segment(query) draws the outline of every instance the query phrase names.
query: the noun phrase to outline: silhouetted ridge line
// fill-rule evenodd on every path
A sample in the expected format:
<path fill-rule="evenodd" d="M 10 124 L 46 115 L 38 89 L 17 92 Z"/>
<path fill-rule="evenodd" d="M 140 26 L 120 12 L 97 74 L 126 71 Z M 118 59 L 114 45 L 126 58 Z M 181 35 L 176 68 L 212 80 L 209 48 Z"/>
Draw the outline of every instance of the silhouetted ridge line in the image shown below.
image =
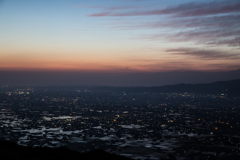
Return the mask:
<path fill-rule="evenodd" d="M 224 81 L 220 81 L 211 83 L 201 84 L 187 84 L 181 83 L 183 84 L 170 85 L 162 86 L 142 87 L 98 87 L 98 89 L 121 90 L 123 91 L 140 92 L 149 92 L 168 93 L 184 93 L 186 92 L 191 93 L 210 94 L 225 94 L 235 96 L 239 96 L 240 94 L 240 79 L 236 79 L 238 80 Z"/>
<path fill-rule="evenodd" d="M 106 86 L 35 86 L 34 88 L 41 90 L 49 89 L 50 90 L 60 91 L 64 90 L 73 91 L 79 90 L 84 91 L 85 89 L 90 90 L 98 90 L 115 91 L 119 91 L 126 92 L 124 91 L 133 92 L 147 92 L 168 93 L 182 93 L 189 92 L 187 93 L 208 94 L 226 94 L 230 96 L 240 96 L 240 79 L 235 79 L 237 80 L 224 81 L 220 81 L 211 83 L 191 84 L 185 84 L 185 83 L 173 85 L 158 86 L 144 87 L 126 87 Z M 22 88 L 26 88 L 23 85 Z M 12 87 L 12 88 L 16 88 L 17 87 Z"/>

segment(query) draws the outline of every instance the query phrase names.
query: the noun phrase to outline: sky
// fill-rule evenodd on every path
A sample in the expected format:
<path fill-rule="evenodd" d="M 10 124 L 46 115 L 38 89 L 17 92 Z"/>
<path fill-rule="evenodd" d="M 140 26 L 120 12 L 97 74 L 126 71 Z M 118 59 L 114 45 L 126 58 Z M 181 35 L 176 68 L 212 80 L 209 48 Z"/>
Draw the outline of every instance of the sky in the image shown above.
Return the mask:
<path fill-rule="evenodd" d="M 236 75 L 226 77 L 226 73 L 232 73 L 240 69 L 240 0 L 116 0 L 20 0 L 0 0 L 0 83 L 5 84 L 9 83 L 34 84 L 78 84 L 101 85 L 162 85 L 176 83 L 197 83 L 240 78 Z M 223 76 L 206 76 L 220 74 Z M 171 75 L 167 80 L 165 75 Z"/>

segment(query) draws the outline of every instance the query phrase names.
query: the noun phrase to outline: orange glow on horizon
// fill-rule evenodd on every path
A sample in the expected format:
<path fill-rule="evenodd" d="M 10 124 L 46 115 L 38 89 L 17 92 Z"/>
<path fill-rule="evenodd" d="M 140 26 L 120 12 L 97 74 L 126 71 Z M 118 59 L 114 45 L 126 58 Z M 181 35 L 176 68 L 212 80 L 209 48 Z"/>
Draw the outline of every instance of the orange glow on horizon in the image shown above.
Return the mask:
<path fill-rule="evenodd" d="M 223 61 L 219 60 L 209 61 L 204 61 L 197 59 L 184 59 L 186 58 L 179 59 L 176 57 L 169 57 L 166 55 L 157 59 L 133 58 L 122 57 L 106 56 L 107 55 L 100 56 L 101 51 L 98 56 L 94 56 L 94 54 L 79 55 L 75 54 L 71 54 L 67 55 L 58 53 L 50 54 L 39 54 L 35 55 L 27 54 L 16 54 L 8 52 L 10 54 L 4 54 L 0 56 L 0 70 L 25 71 L 69 71 L 92 72 L 122 72 L 126 73 L 139 72 L 147 72 L 151 73 L 156 72 L 186 71 L 202 71 L 206 72 L 219 71 L 228 71 L 238 69 L 236 64 L 236 68 L 226 67 L 224 69 L 220 69 L 218 64 L 222 64 L 224 66 Z M 228 62 L 225 62 L 227 66 Z"/>

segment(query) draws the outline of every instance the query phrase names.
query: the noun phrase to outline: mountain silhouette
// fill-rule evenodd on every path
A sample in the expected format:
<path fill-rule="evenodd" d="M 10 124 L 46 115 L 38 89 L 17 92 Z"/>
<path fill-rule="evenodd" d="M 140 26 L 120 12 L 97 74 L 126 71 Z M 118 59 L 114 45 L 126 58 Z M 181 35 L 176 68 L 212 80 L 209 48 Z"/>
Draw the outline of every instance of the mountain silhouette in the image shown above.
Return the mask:
<path fill-rule="evenodd" d="M 212 83 L 194 84 L 185 84 L 185 83 L 173 85 L 158 86 L 146 87 L 106 87 L 109 89 L 126 91 L 139 92 L 149 92 L 168 93 L 186 93 L 184 92 L 190 93 L 209 94 L 226 94 L 230 96 L 240 96 L 240 79 L 235 79 L 237 80 L 224 81 L 220 81 Z M 103 86 L 102 89 L 104 88 Z"/>

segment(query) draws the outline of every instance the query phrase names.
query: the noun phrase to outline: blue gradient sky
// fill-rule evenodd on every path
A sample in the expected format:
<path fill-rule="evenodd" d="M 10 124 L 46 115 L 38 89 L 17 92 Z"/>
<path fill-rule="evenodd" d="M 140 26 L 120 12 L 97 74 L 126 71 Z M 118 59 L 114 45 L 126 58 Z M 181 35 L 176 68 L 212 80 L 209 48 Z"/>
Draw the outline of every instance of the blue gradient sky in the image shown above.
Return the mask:
<path fill-rule="evenodd" d="M 69 71 L 109 73 L 152 73 L 182 71 L 190 71 L 213 72 L 232 71 L 240 68 L 240 28 L 240 2 L 237 0 L 220 0 L 216 1 L 202 0 L 167 0 L 91 0 L 87 1 L 79 0 L 2 0 L 0 3 L 0 71 Z"/>

